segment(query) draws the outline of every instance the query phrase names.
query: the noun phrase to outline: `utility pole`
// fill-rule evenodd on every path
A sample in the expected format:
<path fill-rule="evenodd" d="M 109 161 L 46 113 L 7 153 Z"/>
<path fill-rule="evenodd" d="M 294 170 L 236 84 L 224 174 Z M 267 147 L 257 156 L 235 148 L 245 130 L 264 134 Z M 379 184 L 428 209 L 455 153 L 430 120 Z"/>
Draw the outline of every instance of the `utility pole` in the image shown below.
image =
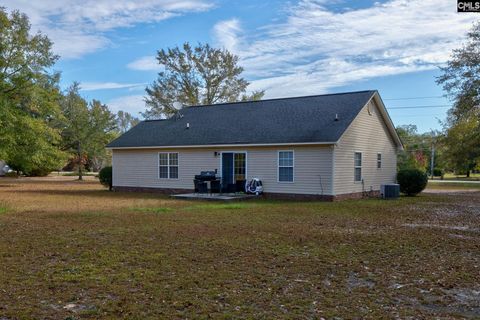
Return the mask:
<path fill-rule="evenodd" d="M 435 146 L 434 142 L 432 142 L 431 153 L 431 179 L 434 179 L 434 164 L 435 150 Z"/>
<path fill-rule="evenodd" d="M 435 160 L 434 162 L 435 156 L 435 143 L 436 133 L 432 128 L 431 131 L 431 153 L 430 170 L 431 178 L 433 181 L 434 177 L 434 168 Z"/>

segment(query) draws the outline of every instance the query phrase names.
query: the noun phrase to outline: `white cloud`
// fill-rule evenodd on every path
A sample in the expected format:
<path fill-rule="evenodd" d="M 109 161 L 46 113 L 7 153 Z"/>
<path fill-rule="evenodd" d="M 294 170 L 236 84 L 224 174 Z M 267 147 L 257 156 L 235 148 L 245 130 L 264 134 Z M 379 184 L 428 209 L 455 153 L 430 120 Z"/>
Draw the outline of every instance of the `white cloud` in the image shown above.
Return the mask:
<path fill-rule="evenodd" d="M 213 30 L 214 36 L 219 45 L 222 46 L 231 52 L 235 53 L 239 44 L 239 35 L 242 30 L 240 25 L 240 21 L 235 18 L 234 19 L 226 20 L 220 22 L 215 25 Z"/>
<path fill-rule="evenodd" d="M 159 71 L 163 68 L 158 64 L 158 62 L 155 57 L 156 56 L 144 56 L 128 64 L 127 67 L 133 70 L 148 71 Z"/>
<path fill-rule="evenodd" d="M 143 95 L 130 95 L 128 96 L 123 96 L 115 98 L 111 100 L 106 103 L 112 111 L 116 113 L 120 110 L 128 112 L 134 116 L 139 117 L 141 112 L 145 112 L 146 108 Z"/>
<path fill-rule="evenodd" d="M 234 18 L 229 20 L 222 21 L 218 23 L 214 26 L 213 34 L 216 41 L 216 45 L 220 46 L 225 48 L 231 52 L 236 52 L 237 45 L 239 44 L 238 36 L 242 30 L 238 19 Z M 163 68 L 158 62 L 155 56 L 145 56 L 137 59 L 126 65 L 129 69 L 141 71 L 159 71 L 163 69 Z"/>
<path fill-rule="evenodd" d="M 456 14 L 454 5 L 448 1 L 428 0 L 391 0 L 382 4 L 378 3 L 368 8 L 335 12 L 330 11 L 324 6 L 322 1 L 304 0 L 287 9 L 287 16 L 284 21 L 268 25 L 256 30 L 245 30 L 241 32 L 238 21 L 227 20 L 219 22 L 213 29 L 214 36 L 219 43 L 227 48 L 234 48 L 234 52 L 239 55 L 247 78 L 253 79 L 251 89 L 267 89 L 267 97 L 322 93 L 332 88 L 375 77 L 434 69 L 447 60 L 452 50 L 460 45 L 476 16 L 472 14 Z"/>
<path fill-rule="evenodd" d="M 82 91 L 86 91 L 105 90 L 109 89 L 138 88 L 144 88 L 146 84 L 144 83 L 127 83 L 107 82 L 85 82 L 80 84 L 81 90 Z"/>
<path fill-rule="evenodd" d="M 86 0 L 82 1 L 74 0 L 44 0 L 40 1 L 22 0 L 4 0 L 1 4 L 9 10 L 17 9 L 29 16 L 33 32 L 40 30 L 48 35 L 54 43 L 54 51 L 64 58 L 77 58 L 105 47 L 110 43 L 106 32 L 117 28 L 128 27 L 142 23 L 149 23 L 156 22 L 186 13 L 204 11 L 212 8 L 213 4 L 207 0 L 144 0 L 140 1 L 122 0 Z"/>

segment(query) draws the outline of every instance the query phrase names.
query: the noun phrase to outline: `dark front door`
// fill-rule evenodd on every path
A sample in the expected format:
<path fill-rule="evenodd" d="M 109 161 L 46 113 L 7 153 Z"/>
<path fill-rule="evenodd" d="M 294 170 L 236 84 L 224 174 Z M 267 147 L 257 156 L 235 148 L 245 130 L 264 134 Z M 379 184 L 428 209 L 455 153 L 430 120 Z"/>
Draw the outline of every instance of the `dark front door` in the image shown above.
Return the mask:
<path fill-rule="evenodd" d="M 229 184 L 233 184 L 234 182 L 234 177 L 233 173 L 234 167 L 234 153 L 222 153 L 222 187 L 225 191 L 226 190 Z"/>

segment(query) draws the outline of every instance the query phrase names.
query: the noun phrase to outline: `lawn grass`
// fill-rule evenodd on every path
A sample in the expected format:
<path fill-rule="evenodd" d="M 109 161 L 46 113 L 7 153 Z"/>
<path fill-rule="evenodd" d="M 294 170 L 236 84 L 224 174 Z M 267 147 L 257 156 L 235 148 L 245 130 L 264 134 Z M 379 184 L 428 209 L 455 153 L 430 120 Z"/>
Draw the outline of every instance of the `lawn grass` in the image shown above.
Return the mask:
<path fill-rule="evenodd" d="M 108 192 L 95 182 L 18 180 L 0 179 L 0 207 L 9 209 L 0 215 L 0 319 L 169 319 L 198 318 L 228 319 L 235 318 L 255 319 L 384 318 L 480 318 L 480 207 L 480 192 L 443 195 L 426 194 L 389 201 L 372 199 L 331 203 L 251 200 L 237 203 L 217 203 L 177 200 L 154 194 Z"/>
<path fill-rule="evenodd" d="M 444 177 L 442 178 L 445 180 L 449 180 L 468 181 L 480 181 L 480 173 L 471 173 L 469 178 L 465 175 L 458 175 L 451 173 L 445 173 Z M 435 179 L 440 179 L 440 177 L 436 177 Z"/>
<path fill-rule="evenodd" d="M 250 203 L 241 202 L 237 202 L 235 203 L 211 203 L 201 204 L 190 206 L 184 209 L 191 210 L 235 210 L 251 208 L 254 206 Z"/>
<path fill-rule="evenodd" d="M 473 189 L 480 189 L 480 183 L 458 182 L 449 182 L 441 181 L 443 182 L 433 181 L 429 181 L 427 188 L 429 189 L 444 190 L 452 190 Z"/>
<path fill-rule="evenodd" d="M 131 211 L 144 212 L 149 213 L 147 212 L 154 213 L 158 213 L 156 214 L 163 213 L 167 213 L 172 211 L 172 209 L 171 208 L 163 207 L 151 207 L 153 208 L 147 207 L 135 207 L 130 209 Z"/>

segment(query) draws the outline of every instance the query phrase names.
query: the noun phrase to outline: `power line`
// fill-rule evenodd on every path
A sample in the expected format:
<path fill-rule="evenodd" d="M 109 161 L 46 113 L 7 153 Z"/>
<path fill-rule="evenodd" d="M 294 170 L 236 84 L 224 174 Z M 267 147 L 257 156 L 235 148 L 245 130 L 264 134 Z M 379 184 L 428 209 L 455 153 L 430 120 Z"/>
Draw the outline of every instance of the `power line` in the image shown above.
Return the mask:
<path fill-rule="evenodd" d="M 408 100 L 425 99 L 442 98 L 444 97 L 442 96 L 424 96 L 422 97 L 412 97 L 396 98 L 392 98 L 382 99 L 385 100 Z"/>
<path fill-rule="evenodd" d="M 397 118 L 402 117 L 432 117 L 441 116 L 445 116 L 445 114 L 427 114 L 429 115 L 423 114 L 419 115 L 409 114 L 404 114 L 400 115 L 396 115 L 393 117 Z"/>
<path fill-rule="evenodd" d="M 448 108 L 453 107 L 450 105 L 421 105 L 417 106 L 402 106 L 392 107 L 388 107 L 386 108 L 390 110 L 393 109 L 415 109 L 432 108 Z"/>

